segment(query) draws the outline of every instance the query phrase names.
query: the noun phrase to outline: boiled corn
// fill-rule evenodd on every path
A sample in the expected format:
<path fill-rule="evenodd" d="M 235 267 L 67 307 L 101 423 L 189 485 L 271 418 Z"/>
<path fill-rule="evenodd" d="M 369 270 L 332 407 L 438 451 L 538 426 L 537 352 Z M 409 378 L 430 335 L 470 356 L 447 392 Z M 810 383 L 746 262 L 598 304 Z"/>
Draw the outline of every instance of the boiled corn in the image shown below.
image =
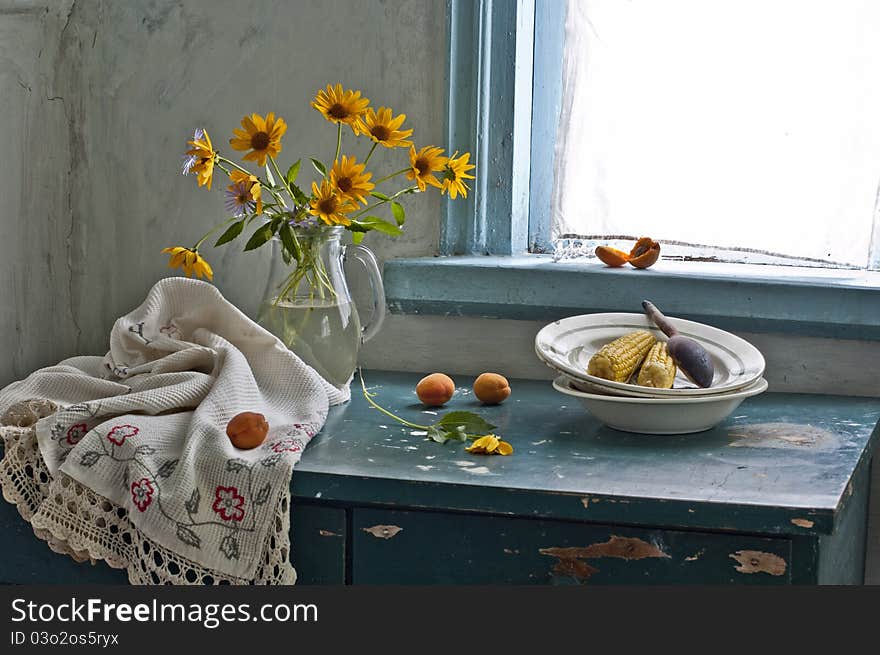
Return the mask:
<path fill-rule="evenodd" d="M 672 388 L 676 371 L 676 367 L 668 352 L 666 341 L 658 341 L 651 348 L 642 364 L 637 380 L 637 384 L 643 386 L 664 389 Z"/>
<path fill-rule="evenodd" d="M 646 330 L 639 330 L 619 338 L 604 346 L 592 356 L 588 364 L 587 374 L 612 381 L 625 383 L 644 358 L 655 342 L 654 336 Z"/>

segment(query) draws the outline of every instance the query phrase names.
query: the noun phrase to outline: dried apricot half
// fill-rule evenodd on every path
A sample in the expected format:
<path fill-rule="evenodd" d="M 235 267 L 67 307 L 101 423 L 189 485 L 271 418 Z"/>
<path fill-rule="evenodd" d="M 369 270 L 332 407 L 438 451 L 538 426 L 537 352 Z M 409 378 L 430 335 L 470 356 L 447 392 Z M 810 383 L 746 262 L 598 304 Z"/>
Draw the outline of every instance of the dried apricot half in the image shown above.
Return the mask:
<path fill-rule="evenodd" d="M 623 251 L 610 247 L 601 245 L 596 247 L 595 254 L 602 262 L 611 267 L 618 267 L 622 266 L 629 261 L 629 255 Z"/>
<path fill-rule="evenodd" d="M 643 237 L 638 240 L 629 254 L 628 261 L 631 265 L 637 268 L 647 268 L 654 264 L 659 259 L 660 253 L 660 244 L 648 237 Z"/>

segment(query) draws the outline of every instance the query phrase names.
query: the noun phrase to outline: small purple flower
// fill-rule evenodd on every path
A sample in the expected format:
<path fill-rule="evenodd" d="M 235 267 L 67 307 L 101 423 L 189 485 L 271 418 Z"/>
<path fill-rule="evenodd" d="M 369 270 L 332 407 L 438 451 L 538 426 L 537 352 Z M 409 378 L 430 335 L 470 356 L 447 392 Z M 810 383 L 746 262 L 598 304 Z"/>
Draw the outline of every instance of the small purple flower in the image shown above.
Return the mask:
<path fill-rule="evenodd" d="M 184 155 L 183 158 L 182 171 L 182 175 L 187 176 L 191 171 L 193 166 L 199 159 L 194 155 Z M 197 128 L 193 134 L 192 140 L 197 141 L 203 138 L 205 133 L 203 128 Z"/>
<path fill-rule="evenodd" d="M 317 216 L 306 214 L 297 221 L 296 219 L 292 218 L 288 221 L 291 227 L 298 229 L 313 229 L 319 225 L 319 220 Z"/>
<path fill-rule="evenodd" d="M 239 217 L 256 210 L 256 205 L 251 194 L 250 188 L 250 184 L 246 182 L 239 182 L 227 188 L 226 193 L 225 205 L 227 210 L 234 216 Z"/>

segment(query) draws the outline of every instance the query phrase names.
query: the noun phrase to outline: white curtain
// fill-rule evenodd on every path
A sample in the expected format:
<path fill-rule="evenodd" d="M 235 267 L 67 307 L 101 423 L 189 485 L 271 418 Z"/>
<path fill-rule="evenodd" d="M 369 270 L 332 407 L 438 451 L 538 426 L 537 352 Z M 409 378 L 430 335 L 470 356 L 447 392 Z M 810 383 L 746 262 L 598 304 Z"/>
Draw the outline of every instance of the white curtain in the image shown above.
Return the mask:
<path fill-rule="evenodd" d="M 563 69 L 563 102 L 558 132 L 551 237 L 623 235 L 769 252 L 865 267 L 880 179 L 880 1 L 831 0 L 568 0 Z"/>

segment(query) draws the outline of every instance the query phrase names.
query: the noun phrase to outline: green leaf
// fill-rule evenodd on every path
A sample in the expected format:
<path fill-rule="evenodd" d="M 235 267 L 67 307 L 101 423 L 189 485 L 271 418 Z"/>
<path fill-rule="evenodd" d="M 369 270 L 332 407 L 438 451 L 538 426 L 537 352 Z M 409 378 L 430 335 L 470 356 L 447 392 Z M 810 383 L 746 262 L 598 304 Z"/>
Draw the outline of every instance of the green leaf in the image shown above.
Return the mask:
<path fill-rule="evenodd" d="M 496 426 L 488 422 L 478 415 L 471 412 L 463 411 L 453 411 L 443 415 L 439 421 L 435 424 L 445 430 L 450 431 L 460 428 L 469 435 L 475 435 L 482 436 L 491 433 Z"/>
<path fill-rule="evenodd" d="M 436 426 L 430 426 L 427 432 L 427 438 L 441 444 L 445 443 L 449 438 L 444 430 L 441 429 Z"/>
<path fill-rule="evenodd" d="M 288 253 L 298 261 L 299 261 L 301 253 L 300 253 L 295 236 L 289 223 L 285 222 L 281 226 L 279 233 L 280 238 L 284 246 L 284 251 Z"/>
<path fill-rule="evenodd" d="M 287 172 L 285 177 L 288 184 L 291 185 L 295 182 L 298 176 L 300 169 L 301 164 L 301 160 L 297 160 L 294 164 L 291 165 Z"/>
<path fill-rule="evenodd" d="M 405 211 L 402 205 L 395 201 L 391 202 L 391 207 L 392 213 L 396 222 L 398 226 L 403 225 L 405 221 Z"/>
<path fill-rule="evenodd" d="M 371 192 L 371 196 L 381 200 L 388 201 L 390 200 L 390 197 L 385 194 L 378 192 Z"/>
<path fill-rule="evenodd" d="M 320 161 L 311 157 L 311 162 L 313 166 L 319 174 L 323 177 L 327 178 L 327 173 L 326 166 Z"/>
<path fill-rule="evenodd" d="M 243 219 L 232 224 L 215 243 L 213 247 L 217 247 L 233 240 L 239 236 L 244 229 L 245 219 Z"/>
<path fill-rule="evenodd" d="M 290 182 L 291 190 L 297 203 L 304 205 L 308 204 L 309 197 L 296 185 Z"/>
<path fill-rule="evenodd" d="M 267 242 L 273 235 L 274 231 L 271 223 L 266 223 L 258 228 L 252 235 L 245 246 L 244 251 L 249 251 L 258 248 Z"/>
<path fill-rule="evenodd" d="M 353 243 L 356 244 L 360 244 L 363 240 L 365 236 L 366 232 L 357 231 L 353 231 L 352 235 Z"/>
<path fill-rule="evenodd" d="M 268 181 L 271 186 L 276 186 L 276 182 L 269 165 L 268 162 L 265 167 L 267 178 Z"/>
<path fill-rule="evenodd" d="M 400 236 L 403 232 L 399 227 L 376 216 L 366 216 L 356 221 L 352 221 L 353 231 L 362 231 L 357 228 L 362 228 L 363 231 L 374 230 L 394 236 Z"/>

